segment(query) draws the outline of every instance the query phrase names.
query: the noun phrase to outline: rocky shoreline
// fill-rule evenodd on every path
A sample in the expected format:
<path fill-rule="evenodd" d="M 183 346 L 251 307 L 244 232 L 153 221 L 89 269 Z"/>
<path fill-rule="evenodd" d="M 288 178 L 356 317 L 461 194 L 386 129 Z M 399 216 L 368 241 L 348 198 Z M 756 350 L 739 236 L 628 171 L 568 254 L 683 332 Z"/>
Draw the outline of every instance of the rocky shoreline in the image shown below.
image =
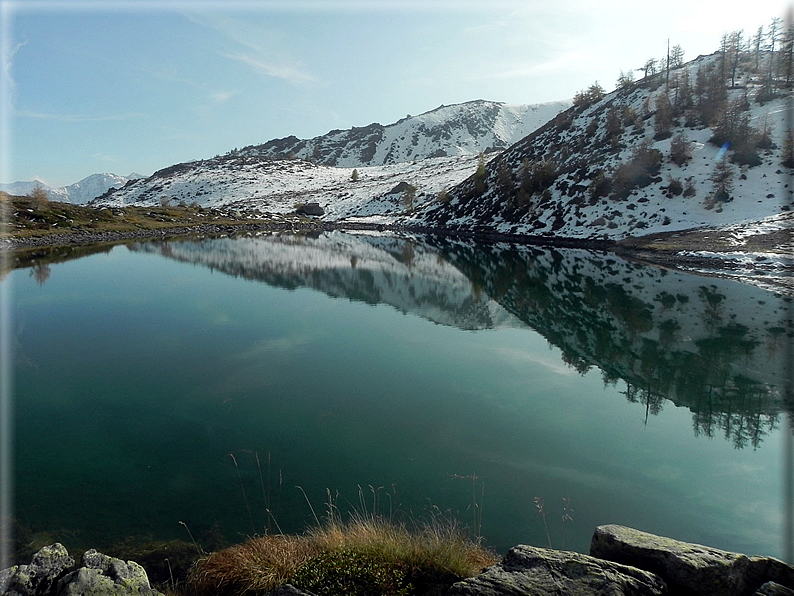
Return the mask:
<path fill-rule="evenodd" d="M 485 569 L 478 575 L 454 583 L 436 596 L 536 596 L 553 595 L 594 596 L 794 596 L 794 567 L 772 557 L 753 557 L 662 537 L 619 525 L 604 525 L 596 528 L 591 543 L 589 555 L 523 545 L 512 547 L 498 564 Z M 122 561 L 91 550 L 84 553 L 79 567 L 61 544 L 56 543 L 41 549 L 28 565 L 19 565 L 0 571 L 0 596 L 125 596 L 129 595 L 164 596 L 151 586 L 144 569 L 133 561 Z M 313 596 L 313 594 L 286 584 L 272 592 L 268 596 Z"/>
<path fill-rule="evenodd" d="M 0 238 L 0 251 L 24 251 L 37 248 L 97 245 L 161 239 L 217 237 L 261 233 L 319 233 L 329 231 L 369 231 L 449 237 L 491 243 L 500 242 L 561 248 L 576 248 L 613 253 L 628 260 L 674 269 L 686 270 L 705 275 L 744 278 L 749 282 L 768 286 L 789 295 L 794 295 L 794 263 L 790 257 L 780 263 L 764 263 L 765 257 L 752 258 L 755 253 L 745 251 L 748 258 L 743 262 L 714 250 L 706 256 L 672 248 L 659 249 L 639 237 L 624 241 L 541 237 L 499 233 L 487 228 L 435 228 L 390 224 L 381 224 L 362 222 L 328 222 L 317 220 L 281 220 L 268 222 L 245 222 L 229 224 L 208 224 L 162 228 L 98 232 L 86 230 L 38 236 Z M 708 231 L 687 231 L 689 244 L 700 234 L 706 235 Z"/>

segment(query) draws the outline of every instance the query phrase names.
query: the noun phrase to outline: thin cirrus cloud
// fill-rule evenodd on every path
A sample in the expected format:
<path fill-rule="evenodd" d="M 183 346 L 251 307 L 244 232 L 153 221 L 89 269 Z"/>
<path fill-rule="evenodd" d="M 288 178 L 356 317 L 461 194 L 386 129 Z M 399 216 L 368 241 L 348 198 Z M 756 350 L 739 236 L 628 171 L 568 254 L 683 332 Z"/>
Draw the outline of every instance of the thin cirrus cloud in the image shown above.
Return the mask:
<path fill-rule="evenodd" d="M 218 105 L 222 104 L 226 102 L 233 97 L 239 94 L 239 91 L 233 91 L 231 92 L 216 92 L 211 95 L 211 99 L 214 104 Z"/>
<path fill-rule="evenodd" d="M 556 71 L 564 72 L 576 68 L 583 70 L 590 67 L 593 61 L 592 57 L 581 51 L 571 51 L 551 60 L 545 62 L 503 70 L 492 74 L 487 74 L 483 78 L 503 79 L 518 78 L 548 73 L 552 73 Z"/>
<path fill-rule="evenodd" d="M 229 54 L 221 53 L 223 57 L 240 62 L 252 68 L 256 71 L 267 76 L 282 79 L 296 84 L 315 83 L 320 83 L 319 79 L 293 65 L 282 63 L 276 63 L 253 58 L 246 54 Z"/>
<path fill-rule="evenodd" d="M 284 80 L 294 84 L 312 84 L 322 83 L 319 79 L 303 68 L 297 65 L 285 55 L 283 48 L 276 47 L 285 44 L 285 33 L 262 26 L 255 23 L 221 14 L 198 14 L 185 14 L 191 22 L 220 34 L 224 39 L 238 47 L 240 51 L 219 51 L 220 56 L 247 65 L 257 72 L 266 76 Z M 279 55 L 278 60 L 267 56 Z"/>
<path fill-rule="evenodd" d="M 94 159 L 105 162 L 115 162 L 120 161 L 118 157 L 114 155 L 103 153 L 95 153 L 91 155 Z"/>
<path fill-rule="evenodd" d="M 13 60 L 19 49 L 27 44 L 27 40 L 19 43 L 10 48 L 4 48 L 2 54 L 0 75 L 7 85 L 9 90 L 13 91 L 16 86 L 14 79 L 11 73 L 13 65 Z"/>
<path fill-rule="evenodd" d="M 98 115 L 82 114 L 65 114 L 45 113 L 22 110 L 17 110 L 14 114 L 18 117 L 47 120 L 68 123 L 100 122 L 111 121 L 119 121 L 136 119 L 149 117 L 146 114 L 138 112 L 132 112 L 121 114 Z"/>

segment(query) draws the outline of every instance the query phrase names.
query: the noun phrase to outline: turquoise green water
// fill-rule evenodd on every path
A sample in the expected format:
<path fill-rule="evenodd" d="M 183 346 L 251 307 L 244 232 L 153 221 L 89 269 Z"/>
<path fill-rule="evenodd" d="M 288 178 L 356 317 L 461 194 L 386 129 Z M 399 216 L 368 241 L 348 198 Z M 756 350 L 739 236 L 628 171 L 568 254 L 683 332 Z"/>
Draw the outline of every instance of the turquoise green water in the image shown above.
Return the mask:
<path fill-rule="evenodd" d="M 399 518 L 448 511 L 500 551 L 520 542 L 586 551 L 595 525 L 617 523 L 731 550 L 782 557 L 782 431 L 787 422 L 780 405 L 786 303 L 774 294 L 732 282 L 659 271 L 584 252 L 409 243 L 335 235 L 293 243 L 266 239 L 226 240 L 127 247 L 42 268 L 15 270 L 5 281 L 13 290 L 16 516 L 22 528 L 78 546 L 104 548 L 126 537 L 188 538 L 182 521 L 200 541 L 216 526 L 230 541 L 266 531 L 298 531 L 313 521 L 304 493 L 320 515 L 329 490 L 339 505 L 372 508 Z M 545 524 L 532 499 L 544 499 Z"/>

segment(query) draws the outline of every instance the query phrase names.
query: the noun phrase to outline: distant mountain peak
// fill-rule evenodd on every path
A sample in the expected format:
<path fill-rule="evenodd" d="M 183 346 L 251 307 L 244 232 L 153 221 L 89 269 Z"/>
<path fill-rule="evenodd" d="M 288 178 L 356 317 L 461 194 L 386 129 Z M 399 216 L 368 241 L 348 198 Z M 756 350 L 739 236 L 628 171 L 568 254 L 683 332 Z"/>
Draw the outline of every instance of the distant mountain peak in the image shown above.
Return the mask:
<path fill-rule="evenodd" d="M 108 191 L 109 189 L 124 186 L 128 180 L 144 178 L 140 175 L 122 176 L 111 173 L 98 173 L 90 175 L 71 185 L 59 187 L 52 187 L 36 179 L 29 181 L 20 181 L 9 184 L 0 184 L 0 190 L 16 196 L 24 196 L 29 194 L 37 185 L 42 187 L 47 193 L 50 200 L 78 204 L 85 204 Z"/>

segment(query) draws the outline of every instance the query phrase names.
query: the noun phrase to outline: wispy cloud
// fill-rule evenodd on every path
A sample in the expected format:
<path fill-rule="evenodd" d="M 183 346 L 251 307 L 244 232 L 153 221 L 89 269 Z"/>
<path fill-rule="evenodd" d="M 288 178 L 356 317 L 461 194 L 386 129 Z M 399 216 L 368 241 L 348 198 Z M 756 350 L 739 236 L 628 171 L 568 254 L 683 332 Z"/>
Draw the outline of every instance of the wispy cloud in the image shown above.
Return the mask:
<path fill-rule="evenodd" d="M 173 65 L 163 66 L 158 68 L 154 68 L 142 65 L 133 65 L 131 67 L 148 74 L 154 78 L 159 80 L 163 80 L 185 84 L 192 87 L 199 88 L 203 86 L 200 83 L 192 79 L 180 75 L 178 70 Z"/>
<path fill-rule="evenodd" d="M 91 155 L 95 159 L 105 162 L 118 162 L 119 158 L 114 155 L 103 153 L 95 153 Z"/>
<path fill-rule="evenodd" d="M 4 84 L 9 91 L 13 92 L 15 88 L 15 83 L 11 71 L 14 57 L 21 47 L 27 44 L 27 40 L 16 44 L 11 47 L 6 47 L 6 42 L 3 43 L 2 50 L 2 71 L 1 75 L 3 78 Z"/>
<path fill-rule="evenodd" d="M 293 65 L 283 63 L 273 62 L 264 59 L 254 58 L 245 54 L 220 54 L 224 57 L 241 62 L 251 67 L 255 70 L 265 75 L 272 77 L 286 80 L 293 83 L 319 83 L 318 79 L 308 73 Z"/>
<path fill-rule="evenodd" d="M 239 91 L 233 91 L 229 92 L 216 92 L 211 95 L 211 99 L 214 104 L 222 104 L 226 102 L 233 97 L 239 94 Z"/>
<path fill-rule="evenodd" d="M 173 127 L 161 126 L 160 128 L 163 134 L 161 138 L 164 140 L 189 141 L 205 141 L 209 138 L 192 130 L 177 129 Z"/>
<path fill-rule="evenodd" d="M 290 41 L 283 32 L 253 22 L 216 13 L 199 13 L 186 15 L 188 19 L 197 24 L 217 32 L 236 46 L 238 51 L 232 50 L 218 52 L 223 57 L 243 63 L 263 75 L 284 80 L 294 84 L 320 83 L 321 81 L 294 57 L 295 50 L 290 50 Z"/>
<path fill-rule="evenodd" d="M 563 72 L 570 72 L 571 69 L 582 70 L 590 69 L 593 64 L 597 62 L 593 56 L 581 51 L 571 51 L 563 54 L 551 60 L 539 63 L 518 66 L 493 73 L 484 75 L 482 78 L 493 78 L 497 79 L 516 78 L 521 78 L 558 71 Z"/>
<path fill-rule="evenodd" d="M 35 112 L 24 110 L 15 110 L 14 115 L 18 117 L 27 118 L 49 120 L 60 122 L 69 123 L 99 122 L 112 121 L 119 121 L 143 118 L 148 118 L 147 114 L 136 112 L 131 112 L 123 114 L 96 115 L 84 114 L 63 114 Z"/>

